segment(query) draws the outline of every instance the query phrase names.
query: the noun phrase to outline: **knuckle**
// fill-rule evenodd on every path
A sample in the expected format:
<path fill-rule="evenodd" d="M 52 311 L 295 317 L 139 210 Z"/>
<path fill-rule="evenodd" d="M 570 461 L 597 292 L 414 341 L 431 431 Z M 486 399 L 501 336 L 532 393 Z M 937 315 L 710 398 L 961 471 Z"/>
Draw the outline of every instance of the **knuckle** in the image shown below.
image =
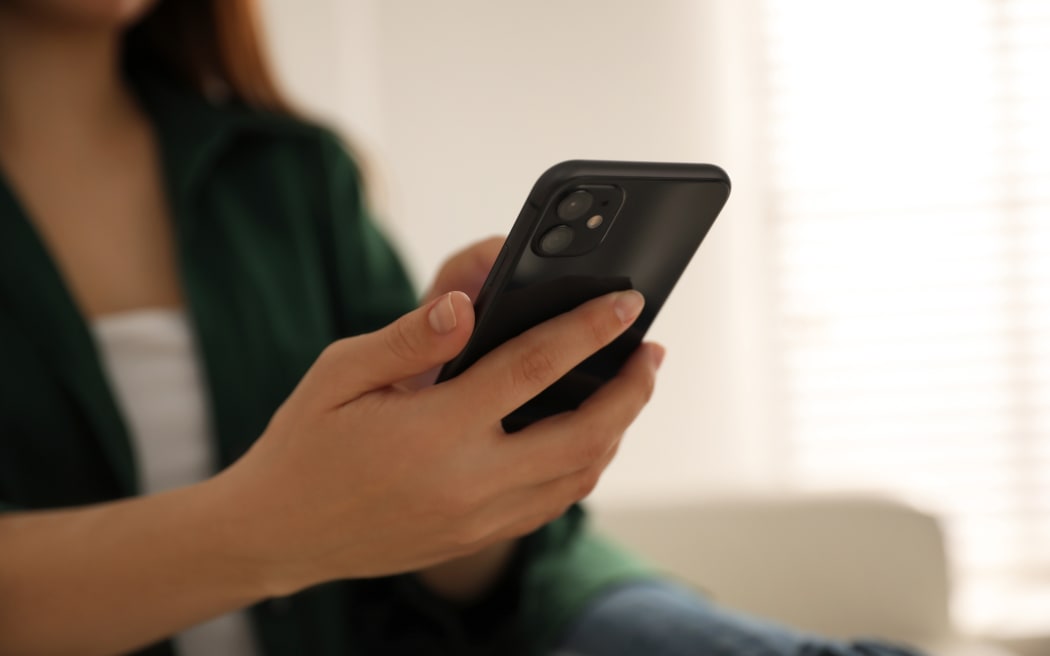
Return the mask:
<path fill-rule="evenodd" d="M 414 361 L 422 351 L 419 338 L 409 326 L 409 321 L 404 317 L 394 322 L 387 330 L 383 331 L 384 346 L 397 359 L 408 361 Z"/>
<path fill-rule="evenodd" d="M 591 494 L 597 486 L 601 476 L 602 468 L 592 468 L 585 471 L 578 479 L 574 497 L 576 501 L 584 498 Z"/>
<path fill-rule="evenodd" d="M 566 505 L 558 509 L 556 513 L 549 519 L 544 522 L 545 525 L 556 520 L 567 514 L 576 502 Z"/>
<path fill-rule="evenodd" d="M 437 562 L 445 562 L 474 554 L 474 549 L 460 546 L 449 543 L 444 546 L 440 553 L 442 554 Z"/>
<path fill-rule="evenodd" d="M 562 517 L 572 506 L 575 500 L 571 503 L 567 504 L 562 504 L 539 519 L 539 526 L 544 526 Z"/>
<path fill-rule="evenodd" d="M 466 268 L 465 264 L 469 262 L 470 254 L 468 251 L 460 251 L 444 260 L 439 268 L 439 275 L 447 278 L 455 276 L 462 272 Z"/>
<path fill-rule="evenodd" d="M 640 384 L 640 396 L 643 405 L 648 404 L 654 395 L 656 382 L 655 375 L 649 372 L 642 380 Z"/>
<path fill-rule="evenodd" d="M 446 257 L 441 263 L 438 269 L 439 272 L 444 273 L 457 269 L 461 260 L 464 258 L 464 251 L 458 251 L 450 256 Z"/>
<path fill-rule="evenodd" d="M 542 521 L 541 517 L 537 516 L 531 516 L 516 522 L 500 532 L 499 539 L 510 539 L 519 538 L 532 532 L 541 525 Z"/>
<path fill-rule="evenodd" d="M 438 502 L 442 515 L 451 520 L 458 521 L 467 516 L 473 511 L 477 504 L 473 495 L 462 489 L 450 489 L 440 494 Z"/>
<path fill-rule="evenodd" d="M 619 434 L 606 453 L 602 461 L 602 467 L 603 469 L 609 465 L 616 456 L 622 442 L 623 434 Z"/>
<path fill-rule="evenodd" d="M 592 429 L 585 429 L 584 433 L 580 436 L 579 442 L 576 446 L 576 460 L 579 465 L 585 467 L 601 460 L 608 448 L 607 440 L 604 431 Z"/>
<path fill-rule="evenodd" d="M 323 348 L 316 358 L 307 375 L 312 378 L 322 381 L 328 380 L 333 376 L 346 369 L 348 360 L 352 355 L 353 349 L 352 342 L 353 338 L 345 338 L 330 343 Z"/>
<path fill-rule="evenodd" d="M 483 540 L 486 534 L 481 525 L 475 521 L 465 520 L 458 523 L 452 533 L 451 538 L 454 548 L 467 552 L 474 550 Z"/>
<path fill-rule="evenodd" d="M 597 346 L 603 346 L 613 340 L 616 336 L 619 333 L 609 320 L 606 313 L 595 310 L 588 315 L 586 320 L 590 336 L 593 343 Z"/>
<path fill-rule="evenodd" d="M 340 360 L 346 355 L 349 350 L 349 343 L 352 338 L 343 338 L 330 343 L 323 348 L 317 359 L 318 362 L 325 364 L 336 362 Z"/>
<path fill-rule="evenodd" d="M 492 267 L 491 242 L 484 241 L 478 243 L 465 254 L 469 256 L 469 267 L 471 271 L 477 272 L 483 275 Z"/>
<path fill-rule="evenodd" d="M 528 518 L 527 522 L 523 522 L 521 534 L 531 533 L 553 522 L 561 517 L 575 501 L 569 502 L 562 501 L 562 502 L 555 504 L 549 509 Z"/>
<path fill-rule="evenodd" d="M 512 384 L 515 388 L 520 387 L 532 387 L 546 385 L 554 380 L 556 371 L 555 360 L 552 354 L 542 346 L 532 346 L 523 355 L 512 369 Z"/>

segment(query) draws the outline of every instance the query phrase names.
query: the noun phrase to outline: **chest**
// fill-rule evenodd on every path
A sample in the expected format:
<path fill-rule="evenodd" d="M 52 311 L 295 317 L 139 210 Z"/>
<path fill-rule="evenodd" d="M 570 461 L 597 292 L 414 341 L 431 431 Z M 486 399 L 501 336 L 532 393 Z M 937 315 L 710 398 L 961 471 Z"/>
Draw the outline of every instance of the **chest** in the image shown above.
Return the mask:
<path fill-rule="evenodd" d="M 178 305 L 181 296 L 177 282 L 170 214 L 164 191 L 163 178 L 153 137 L 147 127 L 131 125 L 127 129 L 98 142 L 69 141 L 19 149 L 15 156 L 7 156 L 2 163 L 12 189 L 47 248 L 81 310 L 89 316 L 125 311 L 139 307 Z"/>
<path fill-rule="evenodd" d="M 313 206 L 271 159 L 252 153 L 247 158 L 227 161 L 222 173 L 175 198 L 169 249 L 202 359 L 209 421 L 220 466 L 233 461 L 263 432 L 269 419 L 323 347 L 338 335 L 331 311 L 333 291 L 324 266 Z M 113 402 L 112 383 L 106 376 L 84 317 L 73 302 L 74 291 L 63 263 L 28 213 L 0 184 L 0 498 L 27 506 L 65 505 L 122 496 L 133 492 L 134 455 L 129 444 L 126 419 Z M 266 183 L 273 178 L 285 179 L 285 186 Z"/>

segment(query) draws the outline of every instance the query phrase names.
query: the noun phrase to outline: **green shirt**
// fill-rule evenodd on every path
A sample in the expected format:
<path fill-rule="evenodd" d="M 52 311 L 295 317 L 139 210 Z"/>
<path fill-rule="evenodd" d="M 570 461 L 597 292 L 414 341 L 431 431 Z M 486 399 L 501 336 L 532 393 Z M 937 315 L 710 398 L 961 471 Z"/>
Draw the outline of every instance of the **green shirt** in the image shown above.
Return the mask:
<path fill-rule="evenodd" d="M 216 106 L 155 77 L 142 77 L 134 85 L 157 130 L 177 246 L 181 282 L 203 361 L 218 463 L 224 467 L 243 454 L 325 345 L 341 337 L 379 328 L 415 306 L 416 299 L 396 254 L 370 221 L 362 200 L 358 171 L 335 137 L 321 128 L 289 118 L 232 105 Z M 89 331 L 46 249 L 11 189 L 0 178 L 0 511 L 76 506 L 136 495 L 139 489 L 130 441 Z M 266 654 L 542 653 L 594 592 L 615 582 L 648 574 L 638 562 L 586 530 L 583 511 L 577 508 L 522 541 L 512 568 L 488 598 L 467 608 L 434 597 L 410 575 L 329 583 L 284 599 L 265 601 L 251 609 L 257 636 Z M 167 641 L 141 653 L 171 654 Z"/>

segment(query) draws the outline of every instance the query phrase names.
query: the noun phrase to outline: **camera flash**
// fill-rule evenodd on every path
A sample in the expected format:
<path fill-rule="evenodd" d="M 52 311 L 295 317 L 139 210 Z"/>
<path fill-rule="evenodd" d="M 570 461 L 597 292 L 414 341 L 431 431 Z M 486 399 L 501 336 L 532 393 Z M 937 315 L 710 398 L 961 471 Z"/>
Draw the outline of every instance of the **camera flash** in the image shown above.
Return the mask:
<path fill-rule="evenodd" d="M 594 215 L 587 220 L 586 225 L 589 229 L 595 229 L 599 227 L 603 222 L 603 217 L 600 215 Z"/>

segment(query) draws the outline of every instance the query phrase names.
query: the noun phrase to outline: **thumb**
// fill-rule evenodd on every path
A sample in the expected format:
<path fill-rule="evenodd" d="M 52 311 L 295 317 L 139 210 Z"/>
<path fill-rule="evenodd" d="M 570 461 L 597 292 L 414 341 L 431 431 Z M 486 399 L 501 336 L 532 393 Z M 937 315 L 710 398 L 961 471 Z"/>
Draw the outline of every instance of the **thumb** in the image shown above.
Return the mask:
<path fill-rule="evenodd" d="M 335 342 L 327 348 L 304 379 L 303 385 L 322 398 L 325 405 L 332 407 L 347 403 L 370 391 L 382 388 L 427 371 L 452 359 L 465 345 L 474 327 L 474 313 L 470 298 L 462 292 L 450 292 L 405 315 L 383 328 L 373 332 Z"/>

